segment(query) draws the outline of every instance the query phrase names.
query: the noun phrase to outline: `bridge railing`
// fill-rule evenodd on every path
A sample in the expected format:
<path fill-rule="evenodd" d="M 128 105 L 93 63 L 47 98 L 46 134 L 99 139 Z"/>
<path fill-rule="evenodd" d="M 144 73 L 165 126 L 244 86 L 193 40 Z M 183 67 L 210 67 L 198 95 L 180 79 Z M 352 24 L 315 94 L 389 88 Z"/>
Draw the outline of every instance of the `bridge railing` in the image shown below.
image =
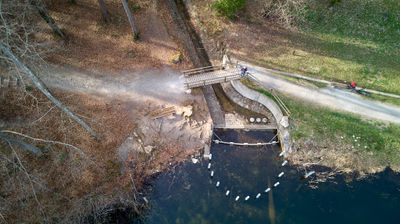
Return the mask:
<path fill-rule="evenodd" d="M 238 79 L 240 76 L 240 74 L 234 74 L 230 75 L 221 77 L 217 77 L 212 79 L 201 80 L 189 82 L 185 82 L 185 85 L 187 89 L 198 87 L 214 84 L 223 82 L 227 82 L 229 81 Z"/>
<path fill-rule="evenodd" d="M 203 67 L 192 69 L 182 71 L 182 72 L 184 75 L 186 77 L 203 73 L 211 72 L 216 70 L 220 70 L 223 69 L 223 65 L 218 65 L 214 66 L 209 66 Z"/>

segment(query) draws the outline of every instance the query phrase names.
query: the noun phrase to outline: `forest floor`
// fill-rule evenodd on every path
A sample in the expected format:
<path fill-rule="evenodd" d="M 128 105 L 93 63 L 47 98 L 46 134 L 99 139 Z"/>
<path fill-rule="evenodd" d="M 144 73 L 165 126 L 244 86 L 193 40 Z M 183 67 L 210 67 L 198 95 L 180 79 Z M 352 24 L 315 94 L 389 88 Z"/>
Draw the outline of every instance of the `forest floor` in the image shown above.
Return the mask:
<path fill-rule="evenodd" d="M 46 158 L 34 159 L 32 155 L 23 151 L 17 151 L 29 174 L 39 184 L 34 184 L 39 203 L 31 199 L 35 196 L 31 191 L 18 188 L 13 184 L 16 178 L 30 186 L 24 173 L 19 171 L 10 176 L 1 175 L 0 195 L 8 201 L 0 206 L 0 215 L 12 223 L 41 223 L 44 217 L 52 222 L 70 222 L 80 216 L 95 215 L 109 210 L 105 207 L 114 206 L 129 201 L 132 190 L 141 187 L 146 178 L 174 166 L 183 161 L 198 156 L 210 137 L 211 120 L 202 92 L 193 90 L 191 94 L 186 94 L 179 71 L 191 67 L 191 62 L 183 51 L 181 44 L 174 36 L 174 25 L 165 6 L 154 0 L 142 1 L 130 5 L 140 37 L 139 41 L 134 41 L 121 1 L 105 1 L 112 20 L 110 24 L 104 23 L 96 0 L 84 0 L 71 4 L 66 1 L 51 1 L 48 7 L 50 13 L 69 38 L 69 43 L 64 43 L 48 31 L 47 35 L 59 45 L 44 59 L 48 62 L 35 71 L 54 96 L 58 99 L 102 137 L 102 141 L 97 141 L 81 127 L 48 101 L 39 91 L 28 85 L 24 94 L 13 88 L 0 88 L 1 117 L 0 128 L 20 132 L 34 137 L 63 142 L 74 145 L 83 151 L 88 159 L 80 157 L 73 148 L 25 139 L 46 152 Z M 151 115 L 152 111 L 173 106 L 176 113 L 153 120 Z M 0 145 L 0 151 L 11 156 L 11 152 L 6 145 Z M 181 61 L 176 64 L 170 59 L 179 54 Z M 3 174 L 12 173 L 5 164 Z"/>

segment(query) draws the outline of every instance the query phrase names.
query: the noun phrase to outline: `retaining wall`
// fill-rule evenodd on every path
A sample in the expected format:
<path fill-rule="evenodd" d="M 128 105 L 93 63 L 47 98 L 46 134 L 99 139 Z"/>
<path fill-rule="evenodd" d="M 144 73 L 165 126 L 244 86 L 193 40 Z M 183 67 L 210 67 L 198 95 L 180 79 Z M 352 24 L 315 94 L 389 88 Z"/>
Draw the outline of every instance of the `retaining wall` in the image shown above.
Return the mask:
<path fill-rule="evenodd" d="M 270 110 L 274 117 L 277 123 L 278 131 L 278 135 L 282 150 L 286 152 L 290 152 L 290 141 L 289 126 L 285 124 L 288 118 L 287 116 L 284 116 L 279 106 L 271 99 L 264 95 L 260 93 L 250 89 L 243 84 L 238 80 L 234 80 L 230 82 L 234 89 L 243 96 L 251 100 L 258 102 L 263 105 Z"/>

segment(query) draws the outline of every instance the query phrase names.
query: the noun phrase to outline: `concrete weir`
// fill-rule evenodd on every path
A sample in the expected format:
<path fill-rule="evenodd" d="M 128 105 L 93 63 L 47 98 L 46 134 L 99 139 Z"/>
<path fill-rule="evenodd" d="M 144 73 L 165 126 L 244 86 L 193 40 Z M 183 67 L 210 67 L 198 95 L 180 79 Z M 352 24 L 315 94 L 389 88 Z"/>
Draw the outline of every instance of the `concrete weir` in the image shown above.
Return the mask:
<path fill-rule="evenodd" d="M 169 10 L 178 31 L 178 38 L 183 41 L 185 50 L 195 67 L 212 67 L 207 54 L 201 42 L 201 38 L 197 34 L 195 30 L 190 22 L 190 18 L 185 10 L 185 4 L 180 0 L 166 0 L 165 3 Z M 279 107 L 275 102 L 264 95 L 249 89 L 237 80 L 231 80 L 231 84 L 236 91 L 244 97 L 264 105 L 273 114 L 278 132 L 278 138 L 284 152 L 289 151 L 290 141 L 290 137 L 288 129 L 288 117 L 283 115 Z M 225 125 L 226 127 L 225 117 L 220 104 L 211 85 L 202 80 L 203 87 L 201 87 L 211 115 L 214 125 L 223 127 Z M 223 66 L 227 69 L 230 64 L 227 56 L 223 56 Z M 204 152 L 205 152 L 204 157 L 210 157 L 210 150 L 208 146 L 206 146 Z M 222 82 L 228 81 L 234 78 L 236 79 L 236 76 L 227 78 L 223 78 Z M 248 126 L 246 125 L 245 129 L 253 129 L 252 125 Z M 275 128 L 275 125 L 270 125 L 265 129 Z M 232 66 L 232 69 L 237 69 L 236 67 Z M 233 100 L 233 102 L 238 103 Z"/>
<path fill-rule="evenodd" d="M 270 110 L 274 117 L 276 121 L 279 141 L 281 143 L 281 147 L 284 152 L 290 152 L 290 141 L 289 126 L 288 117 L 284 116 L 279 106 L 273 100 L 262 94 L 248 88 L 238 80 L 232 80 L 231 84 L 235 90 L 243 96 L 249 99 L 257 102 L 263 105 Z"/>
<path fill-rule="evenodd" d="M 275 119 L 276 127 L 278 134 L 278 138 L 281 145 L 282 151 L 286 153 L 291 151 L 290 150 L 291 143 L 290 145 L 289 121 L 288 116 L 285 116 L 279 106 L 275 101 L 261 93 L 260 93 L 249 88 L 240 82 L 240 80 L 233 80 L 226 84 L 222 84 L 224 90 L 227 94 L 226 95 L 235 103 L 243 107 L 251 110 L 248 105 L 245 105 L 241 100 L 236 97 L 234 97 L 226 91 L 226 85 L 230 85 L 235 91 L 245 98 L 258 103 L 262 105 L 270 111 Z M 223 67 L 233 67 L 227 55 L 224 55 L 223 60 Z M 251 126 L 246 129 L 252 129 Z M 234 67 L 238 66 L 236 63 Z"/>

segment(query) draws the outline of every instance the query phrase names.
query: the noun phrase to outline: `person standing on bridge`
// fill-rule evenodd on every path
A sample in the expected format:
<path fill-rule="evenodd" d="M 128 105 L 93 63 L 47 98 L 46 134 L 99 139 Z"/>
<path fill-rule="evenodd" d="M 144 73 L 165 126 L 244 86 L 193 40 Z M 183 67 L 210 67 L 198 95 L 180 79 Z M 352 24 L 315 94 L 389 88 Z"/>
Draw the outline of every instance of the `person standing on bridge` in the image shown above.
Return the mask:
<path fill-rule="evenodd" d="M 247 72 L 247 67 L 242 67 L 241 70 L 241 77 L 245 77 L 245 76 Z"/>

